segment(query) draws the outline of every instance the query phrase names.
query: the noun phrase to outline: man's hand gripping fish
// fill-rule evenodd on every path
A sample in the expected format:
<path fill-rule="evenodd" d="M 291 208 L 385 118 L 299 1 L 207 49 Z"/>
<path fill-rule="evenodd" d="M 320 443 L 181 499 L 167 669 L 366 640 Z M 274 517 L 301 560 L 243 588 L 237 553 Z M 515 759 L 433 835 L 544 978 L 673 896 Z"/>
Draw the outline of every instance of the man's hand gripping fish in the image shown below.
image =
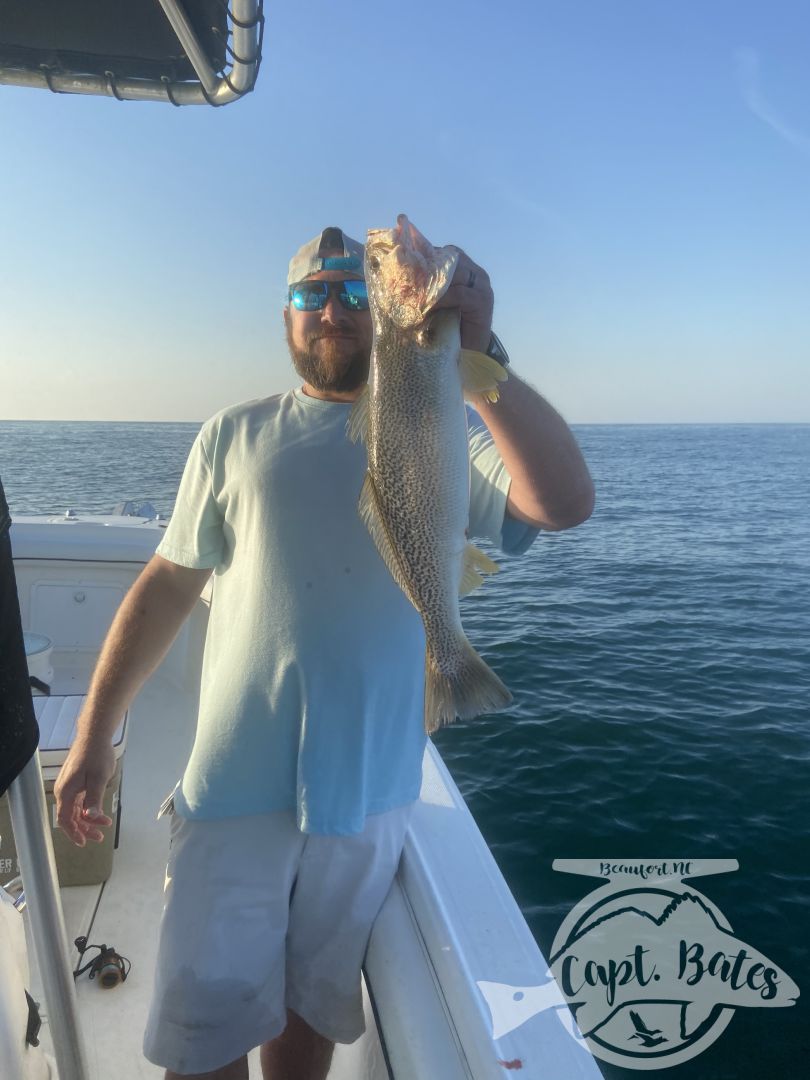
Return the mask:
<path fill-rule="evenodd" d="M 368 452 L 368 468 L 358 508 L 382 557 L 395 580 L 421 615 L 426 635 L 425 728 L 428 735 L 444 724 L 503 708 L 512 700 L 509 691 L 470 645 L 461 623 L 458 599 L 483 582 L 482 574 L 495 572 L 499 567 L 467 541 L 470 489 L 469 445 L 464 390 L 497 398 L 497 382 L 507 378 L 503 368 L 485 355 L 461 350 L 459 310 L 434 307 L 450 285 L 460 253 L 454 247 L 435 248 L 400 214 L 396 228 L 368 230 L 365 270 L 374 333 L 368 387 L 354 406 L 347 428 L 352 439 L 365 438 Z"/>

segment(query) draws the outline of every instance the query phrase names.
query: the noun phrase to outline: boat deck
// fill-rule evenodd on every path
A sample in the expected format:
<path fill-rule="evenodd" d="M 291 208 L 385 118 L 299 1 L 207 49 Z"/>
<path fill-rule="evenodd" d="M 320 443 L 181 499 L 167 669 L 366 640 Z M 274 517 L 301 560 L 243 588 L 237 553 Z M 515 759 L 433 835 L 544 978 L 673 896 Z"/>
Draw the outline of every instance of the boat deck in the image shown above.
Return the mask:
<path fill-rule="evenodd" d="M 90 1080 L 155 1080 L 164 1072 L 143 1058 L 142 1037 L 150 1001 L 168 845 L 168 818 L 157 819 L 158 808 L 181 774 L 191 747 L 194 728 L 194 700 L 158 671 L 132 705 L 121 792 L 122 817 L 120 835 L 111 876 L 105 884 L 61 888 L 61 897 L 73 965 L 79 958 L 72 941 L 84 934 L 91 943 L 111 945 L 133 963 L 127 981 L 108 991 L 84 975 L 77 980 L 80 1019 L 84 1035 Z M 329 1080 L 357 1080 L 358 1076 L 388 1078 L 369 998 L 365 992 L 367 1034 L 357 1044 L 336 1047 Z M 68 667 L 56 660 L 53 694 L 80 694 L 86 691 L 89 673 L 80 667 Z M 29 936 L 28 947 L 32 973 L 32 995 L 44 1005 L 35 950 Z M 251 1080 L 261 1080 L 257 1050 L 249 1058 Z M 43 1016 L 42 1045 L 51 1053 L 47 1018 Z"/>

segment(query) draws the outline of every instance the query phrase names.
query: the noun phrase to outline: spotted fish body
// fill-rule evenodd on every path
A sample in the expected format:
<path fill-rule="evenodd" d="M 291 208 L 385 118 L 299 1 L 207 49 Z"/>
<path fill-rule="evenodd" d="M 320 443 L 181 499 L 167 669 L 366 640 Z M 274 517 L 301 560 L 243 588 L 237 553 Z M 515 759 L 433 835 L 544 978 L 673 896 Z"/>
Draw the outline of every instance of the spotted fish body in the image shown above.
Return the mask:
<path fill-rule="evenodd" d="M 456 309 L 430 310 L 448 288 L 459 256 L 455 248 L 434 249 L 401 214 L 395 230 L 370 230 L 366 247 L 366 275 L 374 332 L 368 390 L 353 411 L 349 427 L 351 437 L 365 437 L 368 453 L 368 470 L 360 500 L 360 513 L 392 575 L 421 615 L 426 635 L 425 730 L 430 734 L 443 724 L 502 708 L 512 699 L 508 691 L 469 644 L 460 621 L 459 596 L 482 581 L 481 573 L 497 570 L 497 565 L 467 543 L 470 481 L 469 443 L 461 373 L 459 315 Z"/>

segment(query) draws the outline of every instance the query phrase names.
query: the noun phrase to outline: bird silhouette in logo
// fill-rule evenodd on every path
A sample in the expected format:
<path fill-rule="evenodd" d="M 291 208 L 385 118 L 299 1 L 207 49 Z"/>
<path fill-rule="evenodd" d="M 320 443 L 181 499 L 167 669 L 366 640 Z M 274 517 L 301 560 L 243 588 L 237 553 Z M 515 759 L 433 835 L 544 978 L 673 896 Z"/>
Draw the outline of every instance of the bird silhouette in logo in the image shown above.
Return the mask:
<path fill-rule="evenodd" d="M 650 1048 L 668 1041 L 665 1037 L 661 1035 L 661 1029 L 648 1029 L 639 1013 L 633 1010 L 629 1010 L 629 1015 L 636 1032 L 627 1040 L 638 1039 L 645 1048 Z M 662 1036 L 657 1038 L 654 1036 Z"/>

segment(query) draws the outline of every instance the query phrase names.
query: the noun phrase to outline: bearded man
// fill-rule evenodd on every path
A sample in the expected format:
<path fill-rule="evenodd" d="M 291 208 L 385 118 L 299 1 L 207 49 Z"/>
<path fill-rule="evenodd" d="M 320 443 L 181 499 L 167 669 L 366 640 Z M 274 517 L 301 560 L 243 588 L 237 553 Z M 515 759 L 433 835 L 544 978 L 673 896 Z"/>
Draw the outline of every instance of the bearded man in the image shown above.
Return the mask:
<path fill-rule="evenodd" d="M 185 773 L 164 807 L 173 817 L 155 990 L 144 1043 L 145 1056 L 174 1077 L 247 1080 L 247 1052 L 260 1045 L 264 1079 L 325 1080 L 336 1042 L 353 1043 L 364 1031 L 360 970 L 371 930 L 396 872 L 412 807 L 419 796 L 424 748 L 424 630 L 418 613 L 392 579 L 358 514 L 357 502 L 366 469 L 366 450 L 346 437 L 347 416 L 368 378 L 372 336 L 361 245 L 331 226 L 302 247 L 290 262 L 284 320 L 290 353 L 302 384 L 290 392 L 226 408 L 204 425 L 189 455 L 170 523 L 153 557 L 123 601 L 102 649 L 72 749 L 56 785 L 58 824 L 76 844 L 100 840 L 111 821 L 99 812 L 102 793 L 115 767 L 110 741 L 121 715 L 168 649 L 213 572 L 214 584 L 204 657 L 196 738 Z M 482 398 L 470 414 L 471 492 L 469 535 L 486 538 L 509 554 L 526 552 L 540 530 L 568 529 L 590 516 L 594 488 L 573 434 L 553 407 L 511 372 L 496 405 Z M 462 346 L 509 362 L 491 327 L 493 294 L 485 271 L 462 253 L 442 305 L 460 309 Z"/>

